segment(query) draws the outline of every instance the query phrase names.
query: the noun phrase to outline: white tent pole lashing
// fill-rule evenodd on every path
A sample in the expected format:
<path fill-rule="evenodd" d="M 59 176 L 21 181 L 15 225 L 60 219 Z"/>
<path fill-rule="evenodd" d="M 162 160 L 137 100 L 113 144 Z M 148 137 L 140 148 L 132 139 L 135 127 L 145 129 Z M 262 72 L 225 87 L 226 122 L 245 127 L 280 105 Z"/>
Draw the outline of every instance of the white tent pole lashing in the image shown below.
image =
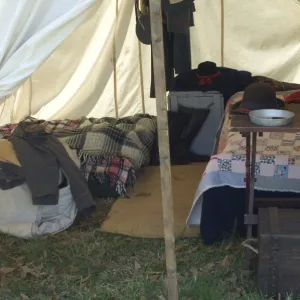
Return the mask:
<path fill-rule="evenodd" d="M 178 300 L 177 268 L 176 264 L 175 245 L 174 223 L 173 208 L 173 200 L 171 174 L 169 135 L 168 129 L 167 106 L 165 72 L 164 49 L 163 37 L 162 18 L 161 1 L 154 0 L 150 0 L 151 32 L 152 39 L 153 59 L 154 77 L 156 98 L 157 118 L 157 124 L 159 151 L 161 180 L 162 200 L 163 209 L 164 229 L 166 260 L 167 278 L 168 298 L 170 300 Z"/>

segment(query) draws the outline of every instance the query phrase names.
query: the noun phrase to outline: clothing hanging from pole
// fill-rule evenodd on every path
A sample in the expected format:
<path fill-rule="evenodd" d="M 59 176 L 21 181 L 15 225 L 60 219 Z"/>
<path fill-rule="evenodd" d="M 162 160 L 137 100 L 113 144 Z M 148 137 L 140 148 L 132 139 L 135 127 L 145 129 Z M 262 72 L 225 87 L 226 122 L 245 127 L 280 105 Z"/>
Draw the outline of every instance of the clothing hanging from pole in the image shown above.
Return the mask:
<path fill-rule="evenodd" d="M 166 88 L 168 92 L 173 84 L 174 73 L 178 74 L 184 72 L 191 71 L 191 56 L 190 33 L 190 27 L 194 25 L 194 21 L 193 14 L 195 10 L 194 0 L 184 0 L 178 1 L 162 0 L 164 41 L 165 66 L 166 76 L 165 74 L 166 83 Z M 138 38 L 142 43 L 147 45 L 151 44 L 151 33 L 149 9 L 149 0 L 136 0 L 135 4 L 136 18 L 136 33 Z M 155 98 L 154 78 L 153 73 L 152 50 L 151 53 L 151 76 L 150 97 Z"/>

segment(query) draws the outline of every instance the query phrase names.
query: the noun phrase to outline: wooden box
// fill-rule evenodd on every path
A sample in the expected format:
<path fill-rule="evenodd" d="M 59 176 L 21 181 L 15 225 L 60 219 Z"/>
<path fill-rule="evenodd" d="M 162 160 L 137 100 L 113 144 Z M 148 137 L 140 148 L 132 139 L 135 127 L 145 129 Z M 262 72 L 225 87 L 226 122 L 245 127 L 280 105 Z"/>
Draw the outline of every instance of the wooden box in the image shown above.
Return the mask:
<path fill-rule="evenodd" d="M 273 208 L 260 208 L 258 215 L 258 234 L 259 242 L 258 267 L 257 272 L 259 289 L 265 297 L 276 297 L 273 299 L 285 299 L 286 295 L 300 296 L 300 209 L 280 209 L 272 207 Z"/>

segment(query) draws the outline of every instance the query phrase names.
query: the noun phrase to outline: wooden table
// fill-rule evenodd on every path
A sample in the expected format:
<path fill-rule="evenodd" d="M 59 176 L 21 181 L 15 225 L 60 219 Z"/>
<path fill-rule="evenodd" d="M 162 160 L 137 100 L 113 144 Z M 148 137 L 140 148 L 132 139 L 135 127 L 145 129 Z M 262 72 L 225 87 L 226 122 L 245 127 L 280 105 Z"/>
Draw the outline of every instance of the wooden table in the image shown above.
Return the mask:
<path fill-rule="evenodd" d="M 268 127 L 258 126 L 252 123 L 248 115 L 234 115 L 230 117 L 231 122 L 231 126 L 230 131 L 234 132 L 238 132 L 242 134 L 246 139 L 246 176 L 245 180 L 246 184 L 246 212 L 244 218 L 244 223 L 247 227 L 247 239 L 252 239 L 252 226 L 258 223 L 257 215 L 254 215 L 253 211 L 254 203 L 254 187 L 256 179 L 255 178 L 256 149 L 257 135 L 261 136 L 267 132 L 276 132 L 293 133 L 300 132 L 300 118 L 295 115 L 295 119 L 291 125 L 279 127 Z"/>

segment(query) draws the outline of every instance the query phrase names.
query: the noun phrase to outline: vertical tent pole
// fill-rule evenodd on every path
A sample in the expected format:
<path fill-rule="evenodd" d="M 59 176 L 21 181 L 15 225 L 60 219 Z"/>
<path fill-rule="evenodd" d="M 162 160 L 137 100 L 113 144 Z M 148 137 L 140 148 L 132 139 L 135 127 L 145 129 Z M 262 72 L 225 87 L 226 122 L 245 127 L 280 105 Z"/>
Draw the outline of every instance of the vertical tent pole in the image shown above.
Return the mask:
<path fill-rule="evenodd" d="M 118 98 L 117 79 L 117 60 L 116 55 L 116 30 L 118 23 L 118 18 L 119 10 L 118 5 L 119 7 L 119 1 L 117 0 L 115 0 L 115 20 L 113 38 L 113 50 L 112 48 L 113 54 L 113 71 L 114 95 L 115 113 L 117 119 L 119 118 L 118 103 Z"/>
<path fill-rule="evenodd" d="M 159 146 L 160 168 L 161 179 L 162 199 L 164 226 L 164 230 L 166 258 L 167 279 L 168 297 L 169 300 L 178 300 L 178 289 L 176 263 L 174 226 L 173 213 L 173 201 L 171 175 L 169 140 L 168 126 L 167 109 L 165 70 L 163 35 L 161 1 L 159 0 L 150 0 L 151 32 L 152 39 L 153 61 L 155 88 L 156 97 L 157 117 L 158 138 Z"/>
<path fill-rule="evenodd" d="M 145 105 L 144 88 L 144 82 L 143 71 L 142 58 L 142 54 L 141 43 L 138 39 L 138 45 L 139 59 L 139 63 L 140 79 L 141 91 L 142 109 L 142 113 L 145 114 L 146 108 L 145 110 Z"/>
<path fill-rule="evenodd" d="M 142 112 L 144 115 L 146 110 L 145 108 L 145 104 L 144 87 L 144 82 L 143 71 L 142 56 L 142 52 L 141 43 L 138 38 L 137 40 L 138 42 L 139 64 L 140 78 L 141 95 L 142 107 Z M 143 0 L 139 0 L 138 7 L 140 11 L 144 11 L 145 9 L 145 1 Z"/>
<path fill-rule="evenodd" d="M 225 35 L 224 29 L 225 31 L 224 26 L 224 1 L 226 0 L 221 0 L 221 66 L 224 67 L 224 33 Z"/>

